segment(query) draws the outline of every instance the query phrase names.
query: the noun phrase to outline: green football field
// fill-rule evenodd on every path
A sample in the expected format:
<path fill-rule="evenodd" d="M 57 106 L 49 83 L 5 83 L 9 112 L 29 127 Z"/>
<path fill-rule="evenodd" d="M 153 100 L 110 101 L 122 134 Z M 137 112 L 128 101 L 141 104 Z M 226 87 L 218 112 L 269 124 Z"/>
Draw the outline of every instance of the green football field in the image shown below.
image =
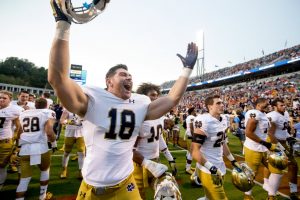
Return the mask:
<path fill-rule="evenodd" d="M 70 159 L 68 170 L 68 179 L 60 179 L 59 176 L 61 168 L 61 159 L 62 151 L 56 151 L 52 157 L 52 161 L 50 173 L 50 181 L 48 189 L 53 194 L 55 198 L 67 200 L 75 199 L 80 184 L 80 180 L 77 179 L 78 172 L 77 161 L 71 161 L 72 155 Z M 179 185 L 183 200 L 194 200 L 205 195 L 201 187 L 193 186 L 190 181 L 190 176 L 185 173 L 185 166 L 186 158 L 185 160 L 186 151 L 181 148 L 174 147 L 170 143 L 169 148 L 176 160 L 177 167 L 179 172 L 176 178 Z M 15 192 L 17 185 L 17 174 L 8 174 L 6 183 L 3 189 L 0 193 L 1 195 L 0 199 L 6 200 L 15 199 Z M 236 189 L 231 182 L 231 174 L 228 170 L 225 179 L 224 187 L 229 200 L 239 200 L 243 199 L 243 193 Z M 32 179 L 30 183 L 26 197 L 29 200 L 34 200 L 38 199 L 39 191 L 39 170 L 35 167 Z M 233 154 L 241 154 L 241 147 L 238 139 L 234 136 L 229 135 L 230 147 Z M 252 193 L 256 200 L 267 199 L 267 192 L 264 191 L 260 185 L 256 185 Z M 147 200 L 153 199 L 153 191 L 149 188 L 146 194 L 147 194 Z M 63 135 L 58 142 L 58 148 L 62 147 L 63 139 Z M 163 163 L 167 164 L 167 163 L 162 154 L 161 158 Z M 278 200 L 288 199 L 278 195 Z M 76 152 L 73 149 L 73 154 Z"/>

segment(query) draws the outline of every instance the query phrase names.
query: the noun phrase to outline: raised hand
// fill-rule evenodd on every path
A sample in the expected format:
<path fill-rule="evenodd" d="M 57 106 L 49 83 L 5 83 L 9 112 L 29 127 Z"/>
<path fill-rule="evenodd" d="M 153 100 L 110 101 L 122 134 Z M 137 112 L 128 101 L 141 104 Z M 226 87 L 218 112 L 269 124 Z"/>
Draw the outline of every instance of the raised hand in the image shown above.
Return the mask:
<path fill-rule="evenodd" d="M 70 24 L 71 24 L 71 20 L 70 17 L 67 16 L 62 12 L 60 4 L 61 6 L 61 2 L 62 4 L 61 0 L 50 0 L 50 3 L 53 11 L 53 15 L 55 19 L 56 23 L 58 21 L 65 21 L 69 23 Z"/>
<path fill-rule="evenodd" d="M 198 54 L 198 48 L 196 44 L 192 42 L 193 43 L 189 43 L 188 46 L 187 50 L 186 57 L 181 56 L 183 55 L 178 54 L 176 55 L 180 58 L 182 62 L 184 67 L 188 68 L 193 69 L 195 64 L 197 60 Z"/>

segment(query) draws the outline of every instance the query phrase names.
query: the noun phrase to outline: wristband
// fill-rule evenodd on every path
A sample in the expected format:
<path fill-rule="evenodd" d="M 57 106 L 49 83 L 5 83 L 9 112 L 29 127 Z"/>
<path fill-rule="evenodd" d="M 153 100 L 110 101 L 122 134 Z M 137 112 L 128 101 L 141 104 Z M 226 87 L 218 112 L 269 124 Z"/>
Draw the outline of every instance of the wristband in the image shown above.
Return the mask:
<path fill-rule="evenodd" d="M 59 21 L 56 23 L 56 27 L 55 38 L 58 39 L 68 41 L 69 41 L 70 31 L 70 24 L 68 22 L 64 21 Z"/>
<path fill-rule="evenodd" d="M 214 165 L 208 161 L 206 163 L 205 161 L 204 167 L 208 169 L 209 171 Z"/>
<path fill-rule="evenodd" d="M 189 78 L 192 72 L 192 69 L 185 67 L 183 67 L 181 75 L 182 77 Z"/>

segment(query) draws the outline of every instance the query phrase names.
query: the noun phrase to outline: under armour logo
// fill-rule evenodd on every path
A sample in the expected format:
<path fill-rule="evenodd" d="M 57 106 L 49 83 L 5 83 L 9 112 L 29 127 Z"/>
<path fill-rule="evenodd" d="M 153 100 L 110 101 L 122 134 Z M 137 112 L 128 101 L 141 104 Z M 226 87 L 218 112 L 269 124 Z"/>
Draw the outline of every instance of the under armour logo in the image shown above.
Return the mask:
<path fill-rule="evenodd" d="M 135 103 L 135 100 L 133 100 L 129 99 L 129 103 Z"/>
<path fill-rule="evenodd" d="M 127 190 L 129 191 L 133 191 L 135 187 L 133 183 L 129 183 L 131 184 L 127 185 Z"/>
<path fill-rule="evenodd" d="M 86 195 L 87 194 L 81 191 L 80 192 L 80 197 L 81 195 L 84 199 Z"/>

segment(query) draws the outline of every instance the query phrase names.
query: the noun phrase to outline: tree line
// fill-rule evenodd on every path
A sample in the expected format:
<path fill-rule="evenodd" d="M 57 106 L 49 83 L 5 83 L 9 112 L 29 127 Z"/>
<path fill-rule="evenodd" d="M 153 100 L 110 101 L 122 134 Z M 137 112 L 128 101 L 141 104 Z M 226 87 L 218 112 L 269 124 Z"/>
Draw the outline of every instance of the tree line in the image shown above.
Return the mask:
<path fill-rule="evenodd" d="M 26 59 L 22 59 L 15 57 L 9 57 L 4 60 L 0 60 L 0 82 L 3 83 L 17 85 L 27 86 L 32 87 L 43 88 L 52 89 L 47 80 L 47 71 L 48 70 L 43 67 L 38 67 L 33 63 L 29 61 Z"/>

